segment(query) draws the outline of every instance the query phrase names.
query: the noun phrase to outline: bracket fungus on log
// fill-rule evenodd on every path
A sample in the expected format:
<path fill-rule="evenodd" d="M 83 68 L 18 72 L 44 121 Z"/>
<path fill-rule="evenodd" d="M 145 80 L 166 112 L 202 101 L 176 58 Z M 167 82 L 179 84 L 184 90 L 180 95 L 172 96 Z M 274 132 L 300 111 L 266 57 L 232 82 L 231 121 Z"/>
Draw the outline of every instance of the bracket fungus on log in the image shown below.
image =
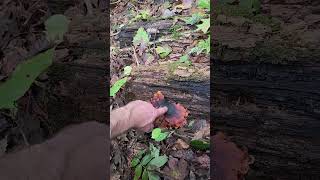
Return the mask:
<path fill-rule="evenodd" d="M 158 119 L 158 121 L 160 125 L 158 126 L 166 127 L 170 127 L 179 128 L 187 124 L 187 120 L 186 119 L 189 113 L 189 111 L 180 104 L 172 102 L 171 102 L 166 98 L 164 96 L 161 91 L 156 92 L 151 100 L 151 104 L 156 108 L 165 107 L 169 108 L 166 114 Z"/>

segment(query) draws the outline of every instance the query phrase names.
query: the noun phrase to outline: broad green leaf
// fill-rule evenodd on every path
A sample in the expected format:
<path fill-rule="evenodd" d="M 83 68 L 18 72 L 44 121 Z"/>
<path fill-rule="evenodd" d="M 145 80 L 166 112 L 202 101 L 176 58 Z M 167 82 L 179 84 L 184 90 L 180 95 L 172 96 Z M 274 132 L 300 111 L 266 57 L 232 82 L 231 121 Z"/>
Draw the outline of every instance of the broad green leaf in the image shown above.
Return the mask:
<path fill-rule="evenodd" d="M 191 65 L 192 63 L 189 59 L 189 55 L 187 54 L 185 55 L 184 55 L 180 57 L 178 62 L 180 63 L 184 63 L 188 65 Z"/>
<path fill-rule="evenodd" d="M 161 155 L 163 156 L 159 156 L 153 159 L 149 162 L 148 167 L 150 167 L 150 169 L 156 168 L 160 168 L 161 167 L 168 161 L 168 157 L 165 155 Z"/>
<path fill-rule="evenodd" d="M 210 12 L 210 0 L 199 0 L 198 2 L 198 6 L 199 8 L 208 9 Z"/>
<path fill-rule="evenodd" d="M 146 169 L 145 168 L 142 174 L 142 180 L 148 180 L 148 170 Z"/>
<path fill-rule="evenodd" d="M 140 160 L 145 152 L 146 152 L 146 150 L 142 150 L 132 159 L 131 163 L 131 167 L 135 167 L 140 161 Z"/>
<path fill-rule="evenodd" d="M 167 132 L 161 132 L 161 129 L 159 128 L 155 128 L 152 132 L 151 138 L 158 142 L 164 140 L 166 138 L 169 133 Z"/>
<path fill-rule="evenodd" d="M 142 44 L 147 45 L 145 44 L 149 43 L 149 36 L 148 34 L 143 27 L 140 27 L 137 32 L 133 39 L 133 44 L 136 46 L 140 45 L 138 44 Z"/>
<path fill-rule="evenodd" d="M 153 172 L 149 171 L 148 174 L 149 180 L 160 180 L 160 177 L 156 174 Z"/>
<path fill-rule="evenodd" d="M 158 46 L 156 49 L 157 54 L 159 54 L 160 58 L 163 58 L 167 56 L 172 52 L 172 48 L 170 46 L 166 45 L 165 46 L 161 47 L 163 46 Z"/>
<path fill-rule="evenodd" d="M 124 69 L 124 74 L 125 76 L 129 76 L 131 74 L 132 68 L 131 66 L 126 66 Z"/>
<path fill-rule="evenodd" d="M 190 143 L 191 147 L 195 148 L 193 149 L 202 150 L 206 150 L 210 149 L 210 144 L 207 142 L 200 140 L 192 140 Z"/>
<path fill-rule="evenodd" d="M 133 158 L 131 162 L 131 167 L 134 167 L 138 165 L 140 161 L 138 158 Z"/>
<path fill-rule="evenodd" d="M 196 31 L 200 30 L 204 33 L 206 34 L 207 33 L 209 28 L 210 28 L 210 18 L 206 18 L 208 19 L 204 19 L 200 20 L 202 21 L 202 24 L 197 25 L 198 29 L 197 27 Z"/>
<path fill-rule="evenodd" d="M 159 149 L 155 147 L 154 147 L 152 151 L 151 152 L 151 156 L 154 157 L 158 157 L 160 153 L 160 149 Z"/>
<path fill-rule="evenodd" d="M 116 94 L 127 81 L 127 77 L 123 78 L 114 83 L 114 84 L 110 89 L 110 96 L 114 97 Z"/>
<path fill-rule="evenodd" d="M 145 155 L 141 161 L 141 165 L 144 166 L 150 162 L 153 157 L 151 154 L 147 154 L 146 157 Z"/>
<path fill-rule="evenodd" d="M 198 12 L 199 13 L 192 14 L 192 16 L 188 18 L 184 19 L 185 22 L 190 25 L 193 25 L 200 22 L 200 21 L 204 16 L 203 14 Z"/>
<path fill-rule="evenodd" d="M 50 41 L 54 41 L 56 40 L 61 41 L 63 40 L 63 36 L 68 30 L 68 26 L 70 21 L 64 15 L 60 14 L 56 14 L 48 18 L 45 22 L 45 26 L 48 40 Z"/>
<path fill-rule="evenodd" d="M 141 176 L 142 172 L 142 166 L 140 163 L 135 169 L 135 173 L 134 180 L 138 180 Z"/>
<path fill-rule="evenodd" d="M 0 84 L 0 108 L 7 108 L 9 109 L 14 108 L 14 103 L 21 97 L 22 97 L 32 84 L 37 77 L 52 64 L 54 48 L 52 48 L 42 53 L 37 55 L 18 65 L 15 70 L 12 74 L 5 82 Z"/>

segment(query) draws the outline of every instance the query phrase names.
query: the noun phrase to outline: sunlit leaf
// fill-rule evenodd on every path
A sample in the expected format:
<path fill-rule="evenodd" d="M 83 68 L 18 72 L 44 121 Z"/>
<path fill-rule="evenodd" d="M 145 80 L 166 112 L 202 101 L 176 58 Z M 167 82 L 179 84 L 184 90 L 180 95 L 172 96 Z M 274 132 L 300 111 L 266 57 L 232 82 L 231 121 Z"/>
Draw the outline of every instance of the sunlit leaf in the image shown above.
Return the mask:
<path fill-rule="evenodd" d="M 126 66 L 124 69 L 124 76 L 129 76 L 131 74 L 132 68 L 131 66 Z"/>
<path fill-rule="evenodd" d="M 115 83 L 110 89 L 110 96 L 114 97 L 116 94 L 127 81 L 127 77 L 121 79 L 116 82 Z"/>
<path fill-rule="evenodd" d="M 198 6 L 199 8 L 208 9 L 210 12 L 210 0 L 199 0 L 198 2 Z"/>
<path fill-rule="evenodd" d="M 210 18 L 206 18 L 208 19 L 203 19 L 201 20 L 202 22 L 203 23 L 196 26 L 198 27 L 196 31 L 200 30 L 204 33 L 206 34 L 207 33 L 209 28 L 210 28 Z"/>
<path fill-rule="evenodd" d="M 198 12 L 199 13 L 192 14 L 192 16 L 188 18 L 187 18 L 184 20 L 187 24 L 192 25 L 193 25 L 200 22 L 200 21 L 203 17 L 204 16 L 203 14 Z"/>
<path fill-rule="evenodd" d="M 54 48 L 52 48 L 43 53 L 39 54 L 20 64 L 16 68 L 12 75 L 5 82 L 0 84 L 0 108 L 10 108 L 8 109 L 14 108 L 14 104 L 19 98 L 23 96 L 30 87 L 38 75 L 39 75 L 51 65 L 52 63 Z"/>
<path fill-rule="evenodd" d="M 140 27 L 137 32 L 133 39 L 133 43 L 136 47 L 137 46 L 140 44 L 144 44 L 144 45 L 148 43 L 149 43 L 149 36 L 148 34 L 143 27 Z"/>
<path fill-rule="evenodd" d="M 154 129 L 153 129 L 151 138 L 158 142 L 164 140 L 167 136 L 169 133 L 167 132 L 161 132 L 161 129 L 160 128 L 156 128 Z"/>
<path fill-rule="evenodd" d="M 166 45 L 164 46 L 158 46 L 156 49 L 157 54 L 159 54 L 160 58 L 163 58 L 167 56 L 172 52 L 172 48 L 170 46 Z"/>

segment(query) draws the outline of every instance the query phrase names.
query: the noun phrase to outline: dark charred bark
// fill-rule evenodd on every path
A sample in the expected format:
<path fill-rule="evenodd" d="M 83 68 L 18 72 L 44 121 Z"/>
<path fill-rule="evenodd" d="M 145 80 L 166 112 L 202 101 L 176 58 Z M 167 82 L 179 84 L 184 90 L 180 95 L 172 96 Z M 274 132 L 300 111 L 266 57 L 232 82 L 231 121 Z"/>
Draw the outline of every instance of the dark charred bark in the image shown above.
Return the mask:
<path fill-rule="evenodd" d="M 216 61 L 213 74 L 213 94 L 214 104 L 212 111 L 216 130 L 225 132 L 232 137 L 233 141 L 241 145 L 248 147 L 249 153 L 255 157 L 255 162 L 252 166 L 247 179 L 273 179 L 277 178 L 290 179 L 304 179 L 317 177 L 319 171 L 320 155 L 320 148 L 319 141 L 320 115 L 319 111 L 320 105 L 320 84 L 319 80 L 320 70 L 319 64 L 289 64 L 285 65 L 249 63 L 242 62 L 242 63 Z"/>

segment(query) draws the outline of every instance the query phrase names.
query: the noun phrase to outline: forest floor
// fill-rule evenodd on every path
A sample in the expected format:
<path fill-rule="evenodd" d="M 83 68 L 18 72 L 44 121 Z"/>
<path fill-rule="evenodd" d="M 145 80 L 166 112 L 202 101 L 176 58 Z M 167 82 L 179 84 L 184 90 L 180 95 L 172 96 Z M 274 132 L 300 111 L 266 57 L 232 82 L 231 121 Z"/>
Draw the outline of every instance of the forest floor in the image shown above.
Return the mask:
<path fill-rule="evenodd" d="M 197 2 L 193 1 L 154 1 L 154 3 L 146 1 L 112 1 L 111 14 L 110 18 L 111 24 L 111 57 L 110 61 L 111 79 L 111 85 L 114 85 L 119 79 L 123 78 L 126 70 L 129 66 L 134 69 L 138 66 L 154 66 L 165 62 L 186 64 L 190 66 L 198 65 L 204 68 L 209 74 L 209 58 L 210 42 L 208 32 L 210 24 L 208 6 L 204 5 L 200 8 Z M 139 173 L 138 166 L 132 168 L 132 162 L 136 155 L 143 150 L 147 150 L 150 146 L 154 146 L 160 153 L 160 155 L 168 157 L 166 164 L 156 171 L 149 172 L 149 179 L 151 179 L 150 174 L 153 173 L 165 179 L 209 179 L 210 152 L 208 146 L 202 150 L 196 149 L 190 145 L 191 139 L 197 139 L 204 143 L 209 141 L 210 131 L 209 119 L 191 118 L 189 117 L 185 126 L 176 130 L 170 129 L 163 130 L 169 133 L 165 140 L 158 142 L 151 138 L 151 133 L 142 134 L 134 130 L 120 136 L 113 140 L 111 144 L 111 168 L 112 180 L 123 179 L 132 179 Z M 157 33 L 162 37 L 152 36 L 157 38 L 150 38 L 150 42 L 154 42 L 154 44 L 146 48 L 142 43 L 138 45 L 130 42 L 137 33 L 137 24 L 142 23 L 160 24 L 160 26 L 152 25 L 149 29 L 145 29 L 148 34 Z M 125 97 L 126 85 L 111 99 L 111 110 L 125 105 L 129 101 Z M 123 31 L 130 32 L 128 29 L 135 29 L 127 44 L 123 43 Z M 163 21 L 171 23 L 167 29 L 164 29 L 161 24 Z M 188 72 L 183 71 L 177 75 L 185 76 L 189 76 Z M 203 31 L 196 28 L 201 23 Z M 202 47 L 199 46 L 199 41 L 202 42 Z M 191 36 L 193 32 L 196 36 Z M 151 96 L 145 99 L 151 99 Z M 142 175 L 143 179 L 147 178 Z M 187 53 L 193 51 L 195 53 Z M 153 77 L 156 79 L 160 77 Z M 206 23 L 201 20 L 207 21 Z M 183 106 L 187 105 L 182 103 Z"/>

